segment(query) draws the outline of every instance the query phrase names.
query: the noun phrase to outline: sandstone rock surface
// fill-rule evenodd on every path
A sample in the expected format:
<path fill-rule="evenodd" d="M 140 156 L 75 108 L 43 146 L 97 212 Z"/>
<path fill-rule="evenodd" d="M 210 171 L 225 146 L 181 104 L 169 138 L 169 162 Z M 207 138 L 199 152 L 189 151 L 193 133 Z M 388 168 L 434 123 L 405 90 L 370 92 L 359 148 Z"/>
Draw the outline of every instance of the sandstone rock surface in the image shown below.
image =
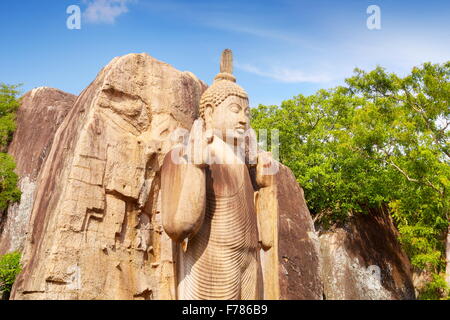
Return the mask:
<path fill-rule="evenodd" d="M 415 294 L 412 279 L 412 273 L 411 266 L 397 239 L 397 232 L 389 216 L 382 210 L 371 210 L 366 214 L 359 214 L 352 217 L 343 226 L 337 227 L 320 235 L 320 241 L 322 256 L 322 276 L 324 284 L 324 296 L 330 300 L 394 300 L 415 299 Z"/>
<path fill-rule="evenodd" d="M 16 121 L 17 127 L 7 152 L 14 157 L 16 164 L 16 172 L 19 176 L 19 184 L 22 194 L 20 203 L 11 205 L 4 220 L 0 224 L 0 255 L 9 252 L 23 249 L 36 188 L 37 177 L 50 151 L 55 133 L 76 100 L 76 96 L 56 89 L 45 87 L 40 87 L 27 92 L 22 98 L 21 104 L 16 115 Z"/>
<path fill-rule="evenodd" d="M 12 299 L 173 299 L 175 291 L 171 241 L 162 231 L 159 210 L 159 168 L 164 156 L 173 144 L 169 134 L 177 127 L 189 128 L 197 115 L 198 100 L 207 86 L 190 73 L 177 71 L 172 67 L 145 54 L 131 54 L 115 59 L 99 73 L 94 82 L 82 92 L 56 133 L 53 145 L 38 178 L 38 187 L 32 213 L 30 233 L 26 243 L 23 259 L 24 269 L 17 279 L 12 292 Z"/>
<path fill-rule="evenodd" d="M 280 297 L 287 300 L 296 299 L 306 299 L 311 300 L 322 299 L 323 295 L 323 286 L 321 278 L 320 255 L 320 246 L 318 236 L 315 231 L 312 219 L 305 200 L 303 190 L 298 184 L 293 174 L 289 168 L 282 166 L 277 176 L 279 207 L 279 223 L 278 228 L 279 240 L 279 254 Z"/>
<path fill-rule="evenodd" d="M 266 251 L 261 250 L 261 256 L 263 268 L 265 299 L 300 300 L 319 300 L 323 298 L 323 286 L 321 278 L 320 258 L 320 246 L 318 236 L 315 231 L 312 219 L 305 200 L 303 190 L 297 182 L 291 170 L 284 165 L 280 165 L 280 169 L 274 178 L 273 186 L 259 189 L 257 205 L 259 206 L 258 214 L 267 215 L 261 220 L 269 223 L 266 226 L 262 225 L 262 232 L 279 234 L 273 237 L 274 241 L 272 248 Z"/>

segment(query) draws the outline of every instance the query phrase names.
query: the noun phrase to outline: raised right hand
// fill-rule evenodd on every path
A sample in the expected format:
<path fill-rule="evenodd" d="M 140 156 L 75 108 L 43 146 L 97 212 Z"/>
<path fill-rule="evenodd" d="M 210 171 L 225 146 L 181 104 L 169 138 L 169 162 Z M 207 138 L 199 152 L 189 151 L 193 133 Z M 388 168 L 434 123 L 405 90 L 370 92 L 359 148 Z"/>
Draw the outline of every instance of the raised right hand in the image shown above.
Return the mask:
<path fill-rule="evenodd" d="M 200 118 L 195 120 L 192 126 L 189 136 L 188 143 L 185 149 L 185 157 L 188 164 L 192 164 L 198 167 L 202 168 L 207 165 L 208 157 L 208 146 L 213 140 L 213 136 L 212 132 L 205 131 L 204 120 Z"/>

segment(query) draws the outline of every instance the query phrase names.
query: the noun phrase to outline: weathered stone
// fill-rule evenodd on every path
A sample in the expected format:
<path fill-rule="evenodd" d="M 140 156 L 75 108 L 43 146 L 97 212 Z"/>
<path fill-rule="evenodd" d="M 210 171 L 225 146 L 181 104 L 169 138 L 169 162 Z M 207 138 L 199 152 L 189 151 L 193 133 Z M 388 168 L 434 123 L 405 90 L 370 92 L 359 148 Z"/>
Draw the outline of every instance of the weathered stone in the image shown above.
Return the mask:
<path fill-rule="evenodd" d="M 175 293 L 171 240 L 161 230 L 159 195 L 159 169 L 164 156 L 173 145 L 169 135 L 178 127 L 189 128 L 196 117 L 199 99 L 207 86 L 190 73 L 180 71 L 145 54 L 131 54 L 115 59 L 101 71 L 93 83 L 82 92 L 57 132 L 48 158 L 39 175 L 39 183 L 31 218 L 30 231 L 23 257 L 24 269 L 15 283 L 12 294 L 12 299 L 173 299 Z"/>
<path fill-rule="evenodd" d="M 183 148 L 176 148 L 166 155 L 161 171 L 161 188 L 163 227 L 165 231 L 177 245 L 177 299 L 186 300 L 254 300 L 263 298 L 263 282 L 259 251 L 257 214 L 254 206 L 255 192 L 248 164 L 236 149 L 245 149 L 245 133 L 250 127 L 248 95 L 237 83 L 232 73 L 232 52 L 228 49 L 222 53 L 221 69 L 214 82 L 202 95 L 199 110 L 200 116 L 194 123 L 190 133 L 189 144 Z M 174 160 L 179 151 L 184 162 Z M 256 147 L 256 137 L 251 142 Z M 262 165 L 256 167 L 261 171 Z"/>
<path fill-rule="evenodd" d="M 286 300 L 304 299 L 313 300 L 323 299 L 323 287 L 321 279 L 320 262 L 320 247 L 319 240 L 314 228 L 313 222 L 305 201 L 303 189 L 298 184 L 290 169 L 281 165 L 279 171 L 275 176 L 275 188 L 264 188 L 259 191 L 259 199 L 275 199 L 275 203 L 265 203 L 259 204 L 271 209 L 272 213 L 271 224 L 278 232 L 278 237 L 275 237 L 277 253 L 271 250 L 262 253 L 262 260 L 273 259 L 276 263 L 269 264 L 265 262 L 263 266 L 272 266 L 273 270 L 264 270 L 265 291 L 268 298 L 276 298 Z M 276 197 L 270 197 L 263 193 L 273 193 Z M 276 287 L 278 281 L 278 294 Z"/>
<path fill-rule="evenodd" d="M 370 210 L 365 214 L 359 214 L 352 217 L 342 226 L 333 229 L 320 235 L 320 240 L 322 256 L 322 271 L 324 286 L 324 292 L 326 299 L 335 300 L 392 300 L 415 299 L 415 294 L 412 279 L 411 266 L 397 239 L 397 232 L 389 216 L 381 210 Z"/>
<path fill-rule="evenodd" d="M 16 172 L 19 176 L 19 184 L 22 194 L 20 203 L 14 204 L 9 207 L 5 219 L 1 221 L 0 240 L 0 254 L 23 249 L 27 229 L 35 194 L 37 177 L 50 151 L 55 133 L 76 100 L 76 96 L 52 88 L 40 87 L 26 93 L 22 98 L 20 107 L 17 112 L 16 119 L 17 127 L 7 152 L 14 157 L 16 164 Z"/>

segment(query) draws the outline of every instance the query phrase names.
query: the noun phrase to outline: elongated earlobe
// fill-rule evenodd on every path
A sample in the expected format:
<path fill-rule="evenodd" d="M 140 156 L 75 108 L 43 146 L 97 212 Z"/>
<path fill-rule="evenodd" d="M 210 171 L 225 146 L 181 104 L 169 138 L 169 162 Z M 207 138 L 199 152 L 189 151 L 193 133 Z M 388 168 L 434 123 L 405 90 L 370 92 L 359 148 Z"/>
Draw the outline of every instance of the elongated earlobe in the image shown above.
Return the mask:
<path fill-rule="evenodd" d="M 207 105 L 204 111 L 205 125 L 207 129 L 211 129 L 212 118 L 213 108 L 211 105 Z"/>

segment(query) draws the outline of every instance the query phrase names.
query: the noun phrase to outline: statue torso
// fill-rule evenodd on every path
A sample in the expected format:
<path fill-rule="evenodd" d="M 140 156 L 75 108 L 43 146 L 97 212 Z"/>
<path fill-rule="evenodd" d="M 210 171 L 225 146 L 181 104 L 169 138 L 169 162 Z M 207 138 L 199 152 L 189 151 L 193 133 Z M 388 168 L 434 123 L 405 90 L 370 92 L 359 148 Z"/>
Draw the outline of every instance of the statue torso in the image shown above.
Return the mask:
<path fill-rule="evenodd" d="M 257 223 L 254 202 L 254 192 L 248 170 L 245 164 L 212 164 L 206 170 L 206 209 L 204 222 L 198 233 L 189 242 L 187 251 L 182 254 L 182 265 L 180 294 L 182 299 L 260 299 L 260 267 L 258 249 L 258 236 Z"/>

